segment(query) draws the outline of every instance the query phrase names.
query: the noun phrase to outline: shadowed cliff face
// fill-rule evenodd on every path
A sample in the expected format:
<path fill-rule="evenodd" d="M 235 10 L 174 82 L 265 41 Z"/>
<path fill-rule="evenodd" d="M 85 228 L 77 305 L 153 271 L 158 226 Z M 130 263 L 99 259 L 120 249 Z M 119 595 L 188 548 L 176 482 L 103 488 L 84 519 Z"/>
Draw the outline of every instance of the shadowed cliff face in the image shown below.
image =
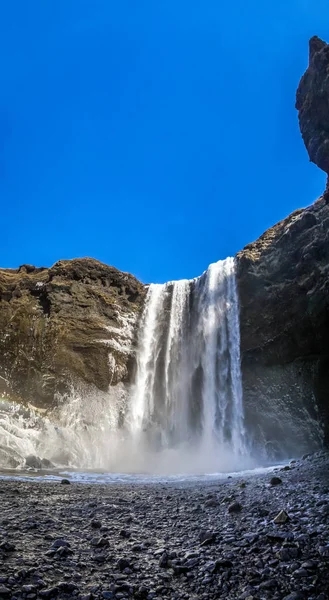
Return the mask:
<path fill-rule="evenodd" d="M 309 46 L 309 65 L 299 84 L 296 97 L 296 106 L 298 113 L 300 128 L 305 145 L 311 161 L 328 174 L 329 174 L 329 45 L 317 37 L 313 37 L 310 41 Z"/>
<path fill-rule="evenodd" d="M 322 437 L 315 424 L 318 420 L 327 424 L 325 433 L 328 437 L 329 409 L 328 395 L 329 385 L 329 207 L 321 197 L 313 206 L 303 210 L 298 210 L 266 232 L 257 240 L 238 253 L 238 284 L 240 303 L 241 348 L 244 396 L 248 425 L 259 439 L 265 431 L 264 442 L 272 444 L 272 440 L 287 439 L 289 422 L 305 422 L 305 429 L 301 428 L 293 434 L 300 437 L 299 444 L 300 448 L 316 446 Z"/>
<path fill-rule="evenodd" d="M 16 270 L 0 269 L 0 391 L 40 406 L 51 406 L 57 393 L 64 393 L 70 383 L 77 380 L 96 385 L 100 390 L 107 390 L 109 386 L 128 379 L 132 369 L 135 324 L 141 307 L 145 292 L 144 286 L 132 276 L 92 259 L 87 258 L 59 262 L 49 269 L 25 265 Z"/>

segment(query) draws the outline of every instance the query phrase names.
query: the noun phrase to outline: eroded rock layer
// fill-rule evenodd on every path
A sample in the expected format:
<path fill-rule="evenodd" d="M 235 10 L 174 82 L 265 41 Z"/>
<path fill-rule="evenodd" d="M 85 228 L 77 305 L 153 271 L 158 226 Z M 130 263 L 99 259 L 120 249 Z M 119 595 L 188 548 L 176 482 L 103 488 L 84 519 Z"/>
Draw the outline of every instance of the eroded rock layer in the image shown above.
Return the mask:
<path fill-rule="evenodd" d="M 109 386 L 128 379 L 132 371 L 135 324 L 145 293 L 144 286 L 132 276 L 95 260 L 88 258 L 57 262 L 52 268 L 37 268 L 25 264 L 16 270 L 0 269 L 0 391 L 30 402 L 37 406 L 52 406 L 57 393 L 65 393 L 69 384 L 77 380 L 94 385 L 101 390 L 107 390 Z"/>

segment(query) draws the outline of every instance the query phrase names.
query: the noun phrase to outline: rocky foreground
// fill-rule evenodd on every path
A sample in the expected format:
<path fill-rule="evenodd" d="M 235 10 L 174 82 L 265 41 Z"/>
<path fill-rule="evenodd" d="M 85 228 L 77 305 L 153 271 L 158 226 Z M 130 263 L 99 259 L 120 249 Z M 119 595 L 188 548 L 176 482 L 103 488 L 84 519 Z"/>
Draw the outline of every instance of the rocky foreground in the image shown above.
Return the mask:
<path fill-rule="evenodd" d="M 0 482 L 1 503 L 0 524 L 0 598 L 77 598 L 81 600 L 136 598 L 151 600 L 166 598 L 203 598 L 321 600 L 329 599 L 329 454 L 317 453 L 294 463 L 277 472 L 242 479 L 228 478 L 222 482 L 185 484 L 113 485 L 62 484 L 58 482 L 22 482 L 5 479 Z"/>

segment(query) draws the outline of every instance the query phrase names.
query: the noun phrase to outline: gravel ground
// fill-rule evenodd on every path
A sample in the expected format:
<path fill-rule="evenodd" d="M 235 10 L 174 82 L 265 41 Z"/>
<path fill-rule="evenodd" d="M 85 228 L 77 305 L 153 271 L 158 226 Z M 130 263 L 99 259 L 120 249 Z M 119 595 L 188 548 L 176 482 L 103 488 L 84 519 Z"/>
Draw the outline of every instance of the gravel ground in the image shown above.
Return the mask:
<path fill-rule="evenodd" d="M 59 482 L 0 480 L 0 598 L 33 600 L 39 598 L 77 598 L 81 600 L 137 598 L 145 600 L 215 598 L 250 600 L 256 599 L 325 600 L 329 597 L 329 454 L 318 453 L 304 458 L 277 472 L 209 483 L 177 484 L 172 483 L 91 485 L 74 483 L 65 485 Z"/>

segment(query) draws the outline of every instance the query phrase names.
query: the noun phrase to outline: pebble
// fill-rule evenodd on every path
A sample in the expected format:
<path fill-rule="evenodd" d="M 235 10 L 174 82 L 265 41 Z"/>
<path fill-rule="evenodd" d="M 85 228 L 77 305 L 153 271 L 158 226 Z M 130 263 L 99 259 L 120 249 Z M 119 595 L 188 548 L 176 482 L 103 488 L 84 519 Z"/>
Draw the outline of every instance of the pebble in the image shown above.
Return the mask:
<path fill-rule="evenodd" d="M 275 524 L 284 524 L 289 520 L 289 516 L 286 511 L 282 510 L 278 513 L 278 515 L 273 520 Z"/>
<path fill-rule="evenodd" d="M 228 507 L 228 512 L 231 513 L 237 513 L 241 511 L 242 509 L 242 505 L 238 502 L 232 502 Z"/>
<path fill-rule="evenodd" d="M 329 588 L 329 543 L 326 510 L 329 498 L 329 458 L 324 452 L 315 458 L 311 456 L 285 472 L 283 485 L 278 484 L 275 491 L 270 489 L 268 474 L 247 476 L 245 482 L 237 479 L 197 483 L 116 484 L 104 485 L 74 484 L 69 495 L 55 482 L 23 482 L 1 479 L 0 549 L 0 599 L 34 600 L 46 598 L 57 600 L 91 600 L 135 598 L 139 600 L 214 600 L 219 597 L 228 600 L 328 600 L 326 592 Z"/>
<path fill-rule="evenodd" d="M 282 479 L 279 477 L 275 476 L 271 478 L 270 483 L 271 486 L 276 486 L 282 484 Z"/>

